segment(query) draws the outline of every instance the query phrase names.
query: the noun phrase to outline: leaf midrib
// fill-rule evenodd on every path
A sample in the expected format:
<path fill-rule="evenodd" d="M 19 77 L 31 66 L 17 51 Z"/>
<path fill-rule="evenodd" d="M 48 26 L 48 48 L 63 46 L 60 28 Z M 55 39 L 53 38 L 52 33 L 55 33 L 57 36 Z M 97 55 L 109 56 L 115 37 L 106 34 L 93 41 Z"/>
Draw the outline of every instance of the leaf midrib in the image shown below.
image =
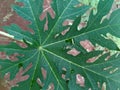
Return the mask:
<path fill-rule="evenodd" d="M 87 32 L 82 33 L 78 35 L 70 37 L 69 38 L 76 38 L 81 36 L 84 35 L 98 31 L 104 28 L 110 28 L 111 30 L 113 29 L 109 27 L 114 26 L 120 26 L 120 24 L 116 24 L 114 25 L 107 25 L 103 27 L 98 28 Z M 66 39 L 61 40 L 51 43 L 47 44 L 42 46 L 43 48 L 56 44 L 67 40 L 68 38 Z"/>
<path fill-rule="evenodd" d="M 29 90 L 31 90 L 32 87 L 31 86 L 32 85 L 32 81 L 34 80 L 34 77 L 36 73 L 37 67 L 39 65 L 39 61 L 40 59 L 39 58 L 40 58 L 40 51 L 37 52 L 35 53 L 38 53 L 38 56 L 36 61 L 36 64 L 34 69 L 34 71 L 32 76 L 32 79 L 30 84 L 30 87 Z M 39 53 L 38 53 L 39 52 Z"/>
<path fill-rule="evenodd" d="M 40 42 L 41 45 L 41 36 L 40 32 L 39 25 L 37 22 L 36 17 L 35 19 L 35 14 L 34 14 L 32 6 L 30 0 L 28 0 L 29 5 L 31 9 L 32 15 L 34 19 L 35 24 L 39 34 L 38 34 Z"/>
<path fill-rule="evenodd" d="M 59 79 L 57 77 L 55 73 L 54 72 L 54 71 L 51 66 L 46 57 L 44 53 L 42 51 L 42 54 L 44 57 L 46 61 L 50 68 L 50 69 L 52 72 L 57 81 L 60 86 L 62 90 L 64 90 L 64 89 L 61 84 Z"/>

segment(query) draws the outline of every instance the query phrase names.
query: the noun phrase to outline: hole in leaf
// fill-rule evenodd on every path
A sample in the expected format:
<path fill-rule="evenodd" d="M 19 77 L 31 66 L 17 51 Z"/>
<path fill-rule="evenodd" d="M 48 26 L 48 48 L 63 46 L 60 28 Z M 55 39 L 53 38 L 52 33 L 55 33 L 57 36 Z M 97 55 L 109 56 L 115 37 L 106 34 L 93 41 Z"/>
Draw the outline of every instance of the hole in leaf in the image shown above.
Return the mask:
<path fill-rule="evenodd" d="M 54 90 L 54 84 L 52 83 L 50 83 L 47 90 Z"/>
<path fill-rule="evenodd" d="M 85 79 L 82 75 L 78 74 L 76 76 L 76 84 L 78 84 L 82 87 L 86 86 L 85 85 Z"/>
<path fill-rule="evenodd" d="M 108 67 L 103 68 L 103 70 L 108 70 L 112 68 L 112 66 L 108 66 Z"/>
<path fill-rule="evenodd" d="M 9 60 L 13 62 L 18 61 L 18 58 L 16 57 L 20 56 L 24 56 L 19 54 L 20 53 L 14 53 L 10 55 L 8 55 L 4 52 L 0 52 L 0 59 L 3 60 Z"/>
<path fill-rule="evenodd" d="M 88 40 L 83 40 L 85 41 L 80 41 L 80 45 L 88 52 L 90 52 L 94 50 L 94 47 L 92 43 Z"/>
<path fill-rule="evenodd" d="M 36 82 L 37 82 L 41 89 L 44 85 L 41 81 L 40 78 L 37 78 Z"/>
<path fill-rule="evenodd" d="M 67 19 L 63 22 L 64 23 L 61 25 L 65 26 L 71 25 L 70 26 L 73 24 L 73 20 Z"/>
<path fill-rule="evenodd" d="M 107 90 L 106 87 L 106 82 L 103 82 L 102 87 L 102 89 L 100 90 Z"/>
<path fill-rule="evenodd" d="M 73 44 L 71 43 L 73 42 L 72 39 L 68 39 L 64 41 L 67 43 Z"/>
<path fill-rule="evenodd" d="M 74 48 L 70 50 L 66 53 L 73 56 L 76 56 L 80 54 L 80 51 L 79 51 Z"/>
<path fill-rule="evenodd" d="M 67 35 L 67 31 L 68 32 L 70 28 L 69 28 L 65 29 L 65 30 L 61 32 L 61 36 L 62 34 L 64 36 L 66 33 Z"/>
<path fill-rule="evenodd" d="M 119 68 L 115 68 L 109 72 L 111 74 L 116 73 L 114 72 L 118 71 Z"/>
<path fill-rule="evenodd" d="M 9 59 L 12 61 L 18 61 L 17 55 L 18 56 L 20 55 L 17 53 L 13 53 L 15 54 L 10 54 L 12 55 L 8 56 L 8 60 Z"/>
<path fill-rule="evenodd" d="M 90 58 L 85 62 L 87 63 L 93 63 L 101 57 L 102 55 L 100 53 L 100 55 Z"/>
<path fill-rule="evenodd" d="M 23 67 L 23 63 L 19 63 L 18 65 L 18 69 L 19 68 Z"/>
<path fill-rule="evenodd" d="M 68 84 L 70 80 L 68 80 L 70 79 L 66 80 L 67 85 Z"/>

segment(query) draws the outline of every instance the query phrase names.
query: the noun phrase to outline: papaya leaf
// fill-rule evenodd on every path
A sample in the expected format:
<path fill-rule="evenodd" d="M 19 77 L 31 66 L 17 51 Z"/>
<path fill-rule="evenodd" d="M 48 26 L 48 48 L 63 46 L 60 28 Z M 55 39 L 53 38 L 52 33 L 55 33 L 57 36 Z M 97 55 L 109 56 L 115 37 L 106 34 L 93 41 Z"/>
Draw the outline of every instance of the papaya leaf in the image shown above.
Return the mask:
<path fill-rule="evenodd" d="M 12 24 L 9 26 L 4 26 L 3 28 L 5 32 L 0 31 L 0 35 L 1 34 L 6 36 L 14 40 L 10 44 L 6 45 L 0 45 L 0 69 L 1 77 L 4 79 L 0 80 L 0 85 L 3 88 L 7 87 L 7 89 L 14 90 L 119 90 L 120 88 L 120 59 L 119 61 L 120 55 L 120 17 L 120 9 L 113 11 L 109 18 L 104 18 L 110 11 L 113 4 L 114 0 L 99 0 L 98 6 L 97 7 L 95 1 L 92 1 L 92 4 L 89 5 L 90 1 L 88 0 L 18 0 L 16 1 L 23 4 L 22 6 L 16 5 L 12 6 L 13 10 L 19 15 L 26 20 L 30 22 L 29 26 L 34 32 L 25 31 L 21 29 L 21 27 L 16 24 Z M 88 20 L 83 17 L 87 14 L 85 13 L 89 13 Z M 25 47 L 18 45 L 18 42 L 25 45 Z M 96 13 L 94 13 L 94 7 L 96 7 Z"/>

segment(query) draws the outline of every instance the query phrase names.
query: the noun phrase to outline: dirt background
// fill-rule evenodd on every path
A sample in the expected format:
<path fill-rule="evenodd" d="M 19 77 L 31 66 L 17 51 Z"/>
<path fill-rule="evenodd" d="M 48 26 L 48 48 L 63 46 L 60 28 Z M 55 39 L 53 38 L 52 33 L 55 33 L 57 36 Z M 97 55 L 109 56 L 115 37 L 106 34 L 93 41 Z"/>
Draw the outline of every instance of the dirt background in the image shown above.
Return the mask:
<path fill-rule="evenodd" d="M 31 30 L 26 26 L 30 23 L 29 22 L 25 20 L 16 14 L 11 8 L 12 4 L 14 4 L 23 5 L 20 3 L 15 2 L 15 0 L 0 0 L 0 31 L 3 31 L 2 27 L 8 25 L 12 24 L 13 23 L 17 24 L 18 25 L 24 30 Z M 12 40 L 8 38 L 1 35 L 0 36 L 0 44 L 6 44 Z"/>

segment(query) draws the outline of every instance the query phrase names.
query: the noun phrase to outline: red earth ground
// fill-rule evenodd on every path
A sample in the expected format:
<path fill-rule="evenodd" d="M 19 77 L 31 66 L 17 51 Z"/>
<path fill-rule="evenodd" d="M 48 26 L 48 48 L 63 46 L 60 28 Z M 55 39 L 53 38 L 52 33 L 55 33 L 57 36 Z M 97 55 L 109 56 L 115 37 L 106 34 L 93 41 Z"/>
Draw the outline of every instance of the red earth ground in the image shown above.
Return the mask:
<path fill-rule="evenodd" d="M 23 5 L 20 3 L 16 3 L 15 0 L 0 0 L 0 31 L 3 31 L 2 26 L 10 25 L 10 24 L 14 23 L 18 25 L 24 30 L 31 30 L 26 26 L 30 23 L 29 22 L 25 20 L 16 14 L 11 8 L 12 4 L 14 4 Z M 0 44 L 7 44 L 11 39 L 8 38 L 1 35 L 0 36 Z"/>

